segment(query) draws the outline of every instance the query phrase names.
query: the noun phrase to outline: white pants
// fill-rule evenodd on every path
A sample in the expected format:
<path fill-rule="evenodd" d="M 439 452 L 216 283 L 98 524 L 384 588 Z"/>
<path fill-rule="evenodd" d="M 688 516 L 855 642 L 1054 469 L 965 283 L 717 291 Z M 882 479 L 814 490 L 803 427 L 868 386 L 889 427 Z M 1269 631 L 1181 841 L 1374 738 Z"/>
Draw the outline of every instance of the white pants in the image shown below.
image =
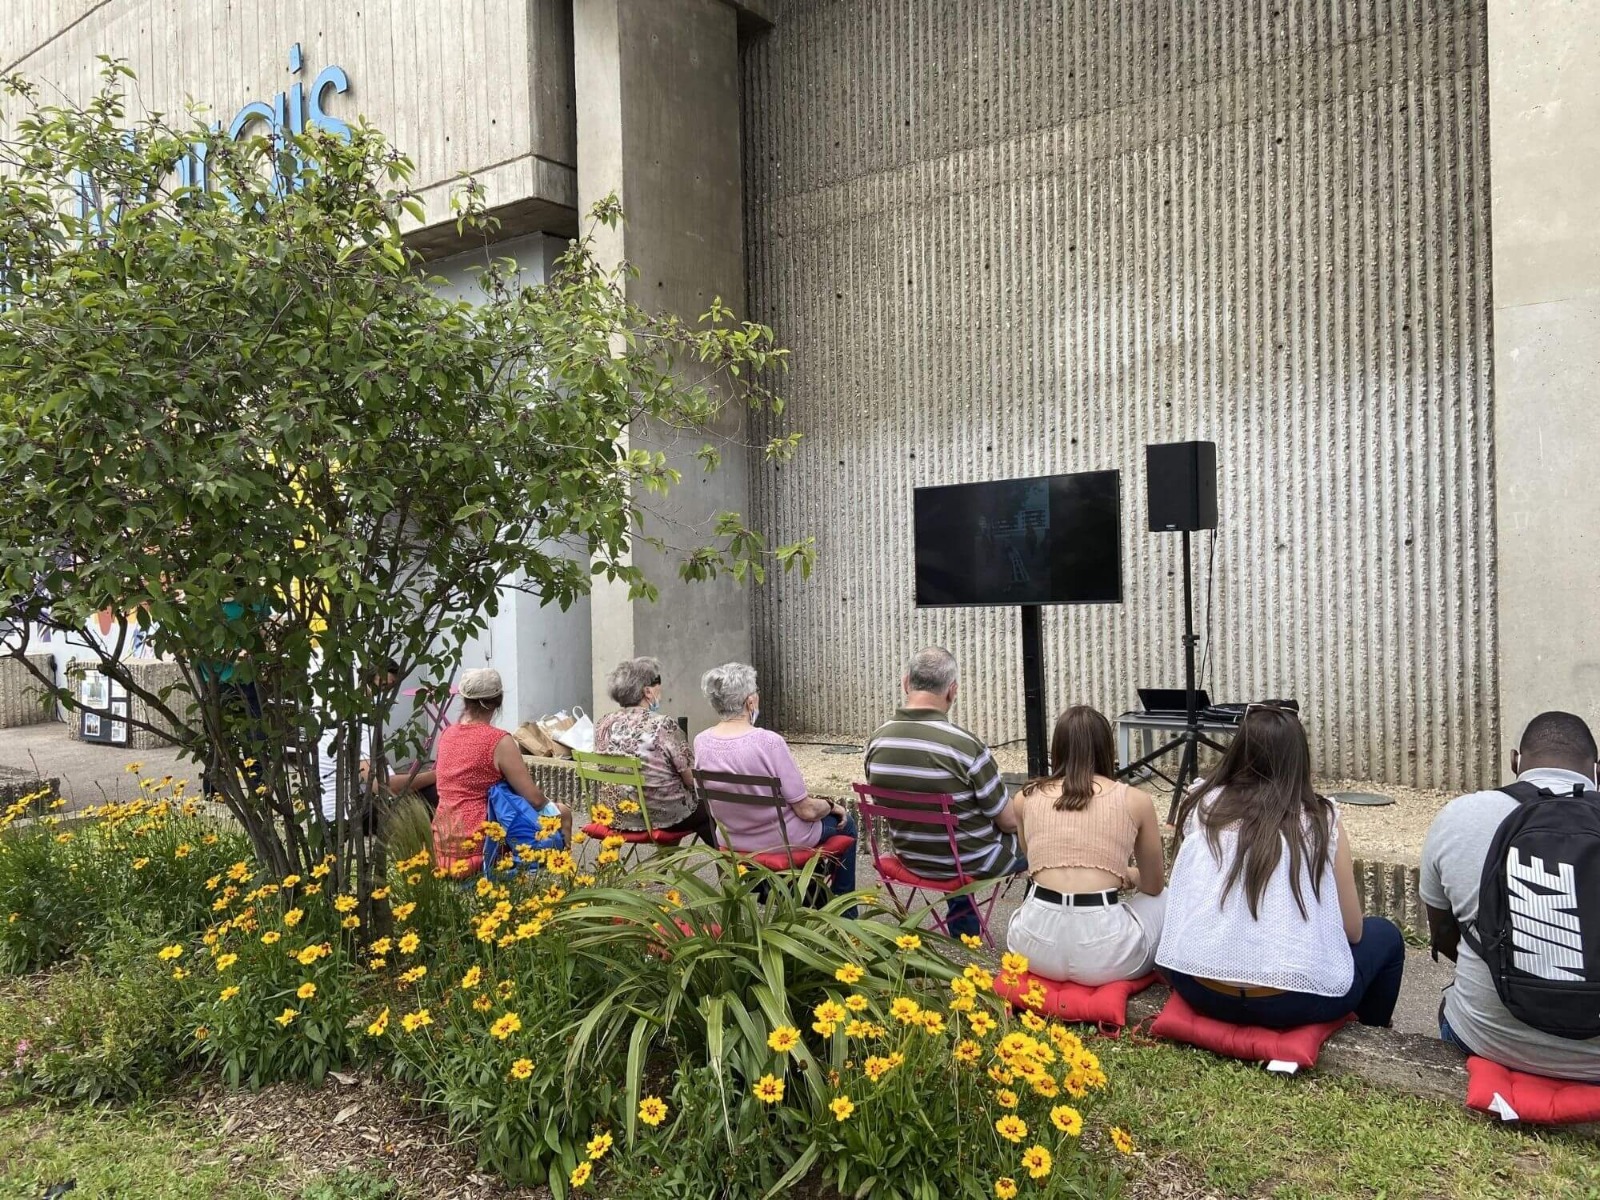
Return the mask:
<path fill-rule="evenodd" d="M 1008 950 L 1028 957 L 1030 973 L 1048 979 L 1096 986 L 1117 980 L 1138 978 L 1152 969 L 1163 925 L 1167 899 L 1165 891 L 1156 897 L 1134 892 L 1115 905 L 1091 907 L 1066 907 L 1029 896 L 1009 921 L 1006 938 Z"/>

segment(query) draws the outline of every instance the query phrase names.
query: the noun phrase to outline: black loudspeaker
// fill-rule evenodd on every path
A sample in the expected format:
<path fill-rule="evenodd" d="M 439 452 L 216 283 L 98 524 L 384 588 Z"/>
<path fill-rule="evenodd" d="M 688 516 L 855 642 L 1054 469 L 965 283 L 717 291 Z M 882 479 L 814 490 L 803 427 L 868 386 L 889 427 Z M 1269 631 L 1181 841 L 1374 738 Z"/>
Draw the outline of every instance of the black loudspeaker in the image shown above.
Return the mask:
<path fill-rule="evenodd" d="M 1216 478 L 1216 444 L 1209 440 L 1147 445 L 1147 488 L 1150 531 L 1156 532 L 1216 529 L 1218 516 Z"/>

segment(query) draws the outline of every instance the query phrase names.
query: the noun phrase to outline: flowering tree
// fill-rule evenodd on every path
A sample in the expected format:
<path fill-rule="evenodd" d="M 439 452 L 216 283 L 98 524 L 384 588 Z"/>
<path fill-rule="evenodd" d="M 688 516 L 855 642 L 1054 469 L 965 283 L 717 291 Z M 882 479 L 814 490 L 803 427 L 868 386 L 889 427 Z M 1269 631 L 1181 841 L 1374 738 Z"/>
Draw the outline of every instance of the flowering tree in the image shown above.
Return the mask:
<path fill-rule="evenodd" d="M 265 863 L 282 874 L 334 853 L 337 885 L 371 878 L 373 852 L 352 816 L 373 800 L 357 771 L 364 731 L 388 721 L 397 686 L 374 667 L 392 659 L 404 674 L 443 678 L 509 583 L 565 608 L 602 575 L 649 599 L 655 591 L 632 554 L 643 541 L 676 558 L 684 579 L 760 578 L 771 564 L 810 569 L 810 543 L 771 548 L 732 512 L 699 531 L 652 520 L 648 506 L 680 481 L 664 454 L 625 447 L 628 428 L 648 427 L 655 442 L 727 422 L 729 405 L 779 408 L 765 382 L 784 364 L 768 328 L 736 321 L 719 300 L 698 323 L 645 311 L 625 299 L 623 273 L 600 268 L 585 239 L 573 242 L 546 285 L 520 286 L 506 263 L 485 269 L 481 305 L 448 300 L 424 278 L 400 231 L 404 214 L 422 212 L 405 188 L 410 164 L 364 126 L 343 139 L 318 130 L 236 143 L 203 128 L 126 116 L 122 66 L 108 62 L 101 91 L 87 106 L 44 106 L 22 80 L 6 80 L 11 134 L 0 145 L 0 473 L 0 608 L 17 626 L 78 630 L 108 607 L 181 668 L 182 687 L 148 690 L 121 663 L 117 645 L 100 652 L 102 669 L 150 707 L 154 721 L 200 762 Z M 317 737 L 331 727 L 342 732 L 337 808 L 329 821 L 306 796 Z M 462 234 L 488 230 L 470 185 L 457 201 Z M 614 200 L 591 214 L 608 226 L 622 219 Z M 770 458 L 792 450 L 792 434 L 763 447 Z M 703 469 L 715 470 L 720 450 L 703 446 Z"/>

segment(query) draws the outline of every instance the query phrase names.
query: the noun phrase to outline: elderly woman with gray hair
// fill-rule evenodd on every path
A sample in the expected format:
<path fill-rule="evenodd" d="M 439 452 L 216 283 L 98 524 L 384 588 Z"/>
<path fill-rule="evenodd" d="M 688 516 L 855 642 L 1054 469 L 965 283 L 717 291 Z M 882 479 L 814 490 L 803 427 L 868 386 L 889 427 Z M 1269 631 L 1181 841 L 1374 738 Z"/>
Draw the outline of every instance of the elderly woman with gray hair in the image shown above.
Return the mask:
<path fill-rule="evenodd" d="M 660 832 L 693 832 L 705 845 L 715 845 L 715 833 L 710 813 L 694 798 L 691 750 L 682 731 L 674 719 L 658 711 L 663 687 L 659 660 L 642 656 L 621 662 L 608 677 L 608 693 L 620 709 L 603 717 L 596 725 L 594 749 L 599 753 L 627 755 L 639 758 L 645 783 L 644 800 L 652 830 Z M 611 824 L 614 829 L 637 832 L 645 829 L 643 815 L 619 812 Z M 614 805 L 627 797 L 619 790 L 607 788 L 607 799 Z"/>
<path fill-rule="evenodd" d="M 698 735 L 694 744 L 695 760 L 701 770 L 777 778 L 787 807 L 781 814 L 791 848 L 814 848 L 840 834 L 851 839 L 850 851 L 839 856 L 832 877 L 832 889 L 837 896 L 856 890 L 856 825 L 842 806 L 826 800 L 809 798 L 803 777 L 785 740 L 778 733 L 757 727 L 760 705 L 756 670 L 746 663 L 729 663 L 707 671 L 701 681 L 702 690 L 721 721 Z M 770 810 L 745 805 L 711 801 L 722 844 L 741 853 L 782 852 L 785 838 Z"/>

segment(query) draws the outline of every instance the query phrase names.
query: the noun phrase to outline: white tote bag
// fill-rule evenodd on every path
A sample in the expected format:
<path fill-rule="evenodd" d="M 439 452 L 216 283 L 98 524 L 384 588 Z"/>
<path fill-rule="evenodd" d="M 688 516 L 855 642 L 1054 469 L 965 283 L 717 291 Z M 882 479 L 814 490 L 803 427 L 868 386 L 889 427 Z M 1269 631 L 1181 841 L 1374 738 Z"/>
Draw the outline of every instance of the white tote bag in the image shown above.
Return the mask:
<path fill-rule="evenodd" d="M 555 739 L 570 749 L 593 753 L 594 747 L 595 727 L 593 721 L 581 706 L 573 706 L 572 713 L 575 722 L 569 727 L 555 734 Z"/>

